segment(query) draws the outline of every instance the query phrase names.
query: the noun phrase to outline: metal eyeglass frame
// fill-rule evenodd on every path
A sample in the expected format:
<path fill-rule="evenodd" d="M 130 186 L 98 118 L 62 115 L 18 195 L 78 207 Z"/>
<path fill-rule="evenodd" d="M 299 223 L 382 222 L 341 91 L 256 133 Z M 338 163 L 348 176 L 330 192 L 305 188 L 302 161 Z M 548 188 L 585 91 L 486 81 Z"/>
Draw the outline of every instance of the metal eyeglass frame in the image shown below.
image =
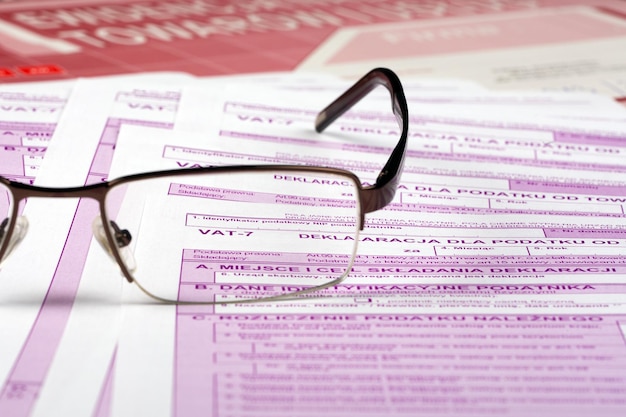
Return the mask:
<path fill-rule="evenodd" d="M 400 80 L 394 72 L 386 68 L 375 68 L 369 72 L 339 97 L 319 113 L 315 122 L 315 130 L 320 133 L 378 86 L 383 86 L 390 92 L 392 109 L 401 130 L 400 137 L 390 156 L 373 185 L 364 186 L 355 174 L 344 169 L 302 165 L 244 165 L 179 169 L 143 173 L 126 176 L 100 183 L 77 187 L 52 188 L 29 185 L 0 177 L 0 182 L 10 193 L 12 198 L 9 216 L 0 222 L 0 264 L 4 261 L 26 234 L 28 222 L 19 215 L 20 202 L 28 198 L 91 198 L 98 202 L 100 213 L 99 223 L 94 223 L 94 234 L 102 246 L 118 264 L 122 273 L 129 283 L 135 283 L 146 294 L 161 301 L 174 302 L 154 295 L 137 282 L 123 260 L 120 250 L 129 244 L 132 238 L 128 230 L 122 230 L 111 220 L 107 218 L 105 201 L 108 192 L 113 188 L 130 182 L 163 177 L 174 177 L 180 175 L 222 173 L 251 170 L 314 171 L 339 174 L 353 179 L 358 191 L 358 205 L 360 216 L 359 230 L 363 230 L 365 214 L 381 209 L 391 202 L 396 192 L 402 172 L 407 143 L 409 120 L 407 103 Z M 289 296 L 317 291 L 340 283 L 348 274 L 351 268 L 347 268 L 346 273 L 330 282 L 292 293 L 269 297 L 247 300 L 201 302 L 205 304 L 215 304 L 235 302 L 267 301 L 283 299 Z M 101 227 L 108 224 L 112 227 Z"/>

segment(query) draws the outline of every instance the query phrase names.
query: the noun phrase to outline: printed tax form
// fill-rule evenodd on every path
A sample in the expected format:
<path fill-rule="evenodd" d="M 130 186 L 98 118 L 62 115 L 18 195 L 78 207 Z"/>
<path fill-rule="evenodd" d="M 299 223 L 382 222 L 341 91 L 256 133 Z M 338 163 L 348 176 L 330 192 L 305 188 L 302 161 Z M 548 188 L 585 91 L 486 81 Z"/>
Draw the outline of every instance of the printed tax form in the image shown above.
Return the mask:
<path fill-rule="evenodd" d="M 88 202 L 78 203 L 74 200 L 46 200 L 32 199 L 25 205 L 23 214 L 29 219 L 29 231 L 18 249 L 2 267 L 0 284 L 3 302 L 2 307 L 11 319 L 2 321 L 2 353 L 0 363 L 3 381 L 0 397 L 0 415 L 28 415 L 36 403 L 55 357 L 58 344 L 62 338 L 74 307 L 73 301 L 82 276 L 82 269 L 91 239 L 90 224 L 97 212 Z M 111 134 L 122 120 L 135 121 L 154 125 L 160 120 L 142 118 L 141 111 L 122 108 L 134 91 L 140 91 L 147 80 L 163 83 L 190 79 L 174 74 L 135 78 L 132 91 L 114 91 L 103 79 L 89 80 L 89 84 L 101 100 L 95 102 L 74 96 L 80 91 L 73 83 L 33 84 L 2 87 L 3 147 L 3 175 L 12 179 L 50 186 L 74 185 L 101 179 L 107 170 L 106 158 L 111 156 Z M 100 307 L 111 310 L 109 302 L 119 303 L 119 281 L 113 288 L 105 286 L 108 280 L 103 282 L 99 294 L 94 300 L 97 310 L 98 301 L 104 303 Z M 63 136 L 67 147 L 56 152 L 53 147 L 51 161 L 58 160 L 57 166 L 42 164 L 42 159 L 55 135 Z M 77 129 L 87 135 L 87 125 L 97 139 L 88 160 L 83 159 L 81 147 L 93 145 L 80 140 L 81 134 L 72 135 L 71 129 Z M 161 123 L 172 122 L 172 113 L 163 112 Z M 114 112 L 108 121 L 97 123 L 112 107 Z M 92 112 L 85 114 L 85 102 L 90 102 Z M 70 110 L 70 117 L 61 120 L 61 113 Z M 108 135 L 94 130 L 107 126 Z M 77 106 L 81 111 L 72 115 L 71 106 Z M 67 101 L 71 95 L 75 104 L 69 106 Z M 161 91 L 171 91 L 165 83 Z M 151 98 L 138 97 L 145 102 Z M 80 174 L 81 169 L 91 171 Z M 93 334 L 93 329 L 85 329 Z"/>
<path fill-rule="evenodd" d="M 26 209 L 40 206 L 30 239 L 9 260 L 25 263 L 45 223 L 35 223 L 46 211 L 64 213 L 66 231 L 59 237 L 85 249 L 75 253 L 63 276 L 67 285 L 58 290 L 65 298 L 64 316 L 41 300 L 32 303 L 31 317 L 14 324 L 16 339 L 3 357 L 4 390 L 0 406 L 16 415 L 162 415 L 169 416 L 318 414 L 465 415 L 554 413 L 623 415 L 624 333 L 623 201 L 623 109 L 604 98 L 585 95 L 498 95 L 463 84 L 425 85 L 406 80 L 411 118 L 410 146 L 398 195 L 389 208 L 369 216 L 359 244 L 357 263 L 344 285 L 324 291 L 317 297 L 284 302 L 211 307 L 156 305 L 125 282 L 98 245 L 90 245 L 94 208 L 82 202 L 52 206 L 29 200 Z M 85 83 L 75 86 L 46 155 L 38 182 L 52 186 L 98 181 L 132 172 L 203 165 L 282 163 L 327 165 L 348 168 L 370 182 L 398 134 L 384 90 L 340 119 L 323 136 L 312 132 L 314 115 L 348 85 L 323 78 L 305 87 L 286 78 L 260 87 L 222 85 L 211 90 L 193 85 L 111 86 L 104 88 Z M 229 274 L 238 260 L 199 261 L 183 256 L 181 284 L 192 277 L 186 273 L 201 265 L 218 286 L 220 274 Z M 53 291 L 43 279 L 20 289 L 21 298 Z M 301 239 L 318 239 L 320 245 L 339 236 L 313 236 L 296 229 Z M 80 106 L 89 99 L 99 103 L 86 120 Z M 205 125 L 198 118 L 204 107 L 219 111 Z M 275 259 L 259 254 L 251 261 L 271 268 Z M 171 224 L 171 233 L 198 228 L 192 225 Z M 69 153 L 78 161 L 69 168 L 64 160 Z M 146 223 L 157 221 L 155 213 L 144 213 Z M 255 290 L 241 286 L 231 296 Z M 189 245 L 205 245 L 200 236 Z M 17 287 L 25 280 L 14 278 L 11 284 Z M 9 261 L 0 276 L 9 276 Z M 41 319 L 53 324 L 42 330 Z M 218 247 L 220 236 L 209 237 Z M 36 362 L 29 352 L 42 354 Z"/>
<path fill-rule="evenodd" d="M 624 186 L 617 175 L 607 179 L 606 173 L 625 169 L 617 156 L 626 150 L 619 142 L 621 108 L 605 103 L 613 111 L 614 122 L 579 125 L 558 117 L 556 96 L 545 95 L 543 112 L 553 117 L 540 117 L 509 104 L 516 117 L 494 119 L 492 109 L 458 114 L 412 111 L 412 141 L 398 197 L 392 206 L 368 218 L 354 270 L 344 284 L 324 291 L 319 297 L 282 302 L 210 307 L 194 306 L 148 310 L 127 301 L 136 300 L 133 288 L 125 288 L 125 317 L 118 346 L 112 409 L 115 415 L 130 415 L 146 408 L 159 415 L 262 415 L 293 415 L 308 410 L 313 414 L 442 415 L 560 413 L 621 415 L 623 408 L 625 290 L 621 250 L 624 246 L 620 189 Z M 249 87 L 246 94 L 225 94 L 220 130 L 203 134 L 177 131 L 148 131 L 130 126 L 121 130 L 116 156 L 117 167 L 143 166 L 149 158 L 162 167 L 244 163 L 316 163 L 346 167 L 370 182 L 395 133 L 393 121 L 376 105 L 356 110 L 337 121 L 328 135 L 315 135 L 309 126 L 322 98 L 310 106 L 281 92 L 282 107 L 267 98 L 278 93 L 260 92 L 257 100 Z M 215 283 L 244 257 L 201 261 L 182 256 L 180 284 L 198 279 L 190 271 L 208 268 Z M 142 351 L 147 334 L 151 345 L 167 339 L 172 343 L 147 357 Z M 270 270 L 277 258 L 261 255 L 247 260 Z M 300 230 L 301 239 L 335 239 L 339 236 L 311 236 Z M 140 386 L 147 374 L 152 382 L 149 389 Z M 155 148 L 139 141 L 143 133 Z M 235 291 L 256 291 L 243 285 Z M 195 225 L 181 224 L 176 227 L 194 229 Z M 134 156 L 145 151 L 141 162 Z"/>

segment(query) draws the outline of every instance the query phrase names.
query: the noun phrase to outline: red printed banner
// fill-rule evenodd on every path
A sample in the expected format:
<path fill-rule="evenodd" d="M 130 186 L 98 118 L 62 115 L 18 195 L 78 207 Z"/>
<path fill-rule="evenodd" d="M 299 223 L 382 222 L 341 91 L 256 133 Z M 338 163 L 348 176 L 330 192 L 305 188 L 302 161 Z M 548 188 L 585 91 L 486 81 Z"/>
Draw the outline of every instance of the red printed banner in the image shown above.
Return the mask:
<path fill-rule="evenodd" d="M 86 0 L 39 1 L 39 0 L 0 3 L 0 65 L 21 76 L 13 77 L 17 81 L 23 80 L 22 75 L 37 75 L 43 78 L 61 78 L 147 71 L 182 71 L 198 75 L 212 75 L 262 71 L 292 70 L 337 29 L 349 26 L 380 23 L 525 10 L 546 6 L 556 6 L 581 3 L 573 0 L 543 0 L 528 2 L 515 0 L 479 1 L 439 1 L 321 0 L 313 2 L 287 1 L 282 2 L 185 0 L 154 1 Z M 610 7 L 613 1 L 585 1 L 589 5 Z M 22 71 L 24 67 L 38 68 L 33 71 Z"/>

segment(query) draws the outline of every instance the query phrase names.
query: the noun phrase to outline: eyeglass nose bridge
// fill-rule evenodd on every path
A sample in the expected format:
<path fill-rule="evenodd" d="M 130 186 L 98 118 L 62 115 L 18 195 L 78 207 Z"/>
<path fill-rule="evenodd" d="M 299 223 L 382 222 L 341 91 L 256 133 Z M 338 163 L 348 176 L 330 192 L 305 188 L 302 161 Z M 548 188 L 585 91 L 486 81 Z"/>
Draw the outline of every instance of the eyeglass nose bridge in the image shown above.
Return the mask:
<path fill-rule="evenodd" d="M 136 263 L 129 245 L 132 238 L 127 230 L 119 228 L 115 223 L 111 222 L 110 234 L 113 242 L 117 245 L 117 249 L 112 248 L 103 225 L 102 213 L 106 194 L 109 186 L 107 182 L 78 187 L 54 188 L 35 186 L 11 181 L 11 188 L 15 205 L 28 198 L 84 198 L 96 200 L 100 208 L 100 215 L 96 217 L 92 223 L 92 228 L 94 236 L 100 245 L 115 263 L 119 263 L 114 253 L 117 252 L 127 271 L 132 273 L 136 268 Z M 6 244 L 6 248 L 0 260 L 0 264 L 5 260 L 24 238 L 28 229 L 28 219 L 24 216 L 18 216 L 15 220 L 15 224 L 11 227 L 9 217 L 0 223 L 0 248 L 5 244 L 4 240 L 5 234 L 10 232 L 10 239 Z"/>

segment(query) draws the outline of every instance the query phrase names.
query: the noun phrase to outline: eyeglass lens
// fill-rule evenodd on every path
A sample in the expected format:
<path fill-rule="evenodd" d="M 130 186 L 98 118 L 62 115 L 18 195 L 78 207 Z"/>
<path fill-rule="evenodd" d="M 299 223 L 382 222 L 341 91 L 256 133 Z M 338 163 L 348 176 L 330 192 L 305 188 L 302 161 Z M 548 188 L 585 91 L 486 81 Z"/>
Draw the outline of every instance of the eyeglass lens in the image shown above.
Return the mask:
<path fill-rule="evenodd" d="M 300 170 L 248 170 L 159 177 L 129 182 L 114 188 L 107 195 L 106 214 L 114 228 L 128 233 L 131 241 L 128 246 L 118 245 L 120 257 L 140 287 L 157 298 L 181 302 L 203 302 L 267 298 L 326 284 L 347 274 L 355 256 L 360 218 L 357 185 L 353 177 L 332 172 Z M 267 264 L 268 257 L 274 261 Z"/>

